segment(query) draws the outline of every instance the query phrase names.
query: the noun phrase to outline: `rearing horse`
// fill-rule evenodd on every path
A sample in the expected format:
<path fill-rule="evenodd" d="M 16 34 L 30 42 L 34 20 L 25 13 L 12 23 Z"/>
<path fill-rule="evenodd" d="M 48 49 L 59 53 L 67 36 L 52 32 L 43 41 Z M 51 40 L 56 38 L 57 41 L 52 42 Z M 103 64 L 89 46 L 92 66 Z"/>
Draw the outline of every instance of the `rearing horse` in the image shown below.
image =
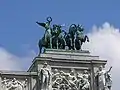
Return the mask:
<path fill-rule="evenodd" d="M 75 24 L 71 24 L 69 28 L 68 36 L 70 40 L 69 39 L 70 43 L 69 49 L 73 49 L 74 51 L 75 47 L 75 44 L 74 46 L 75 41 L 74 43 L 76 29 L 76 25 Z"/>
<path fill-rule="evenodd" d="M 84 35 L 83 30 L 84 32 L 84 28 L 78 24 L 76 28 L 76 33 L 75 46 L 77 50 L 81 49 L 81 47 L 84 41 L 85 43 L 86 39 L 88 43 L 89 41 L 89 39 L 87 35 Z"/>
<path fill-rule="evenodd" d="M 62 26 L 60 25 L 58 25 L 54 24 L 53 26 L 52 39 L 53 40 L 52 43 L 53 48 L 60 49 L 64 49 L 65 47 L 65 42 L 64 35 L 62 33 L 62 28 L 61 30 Z"/>

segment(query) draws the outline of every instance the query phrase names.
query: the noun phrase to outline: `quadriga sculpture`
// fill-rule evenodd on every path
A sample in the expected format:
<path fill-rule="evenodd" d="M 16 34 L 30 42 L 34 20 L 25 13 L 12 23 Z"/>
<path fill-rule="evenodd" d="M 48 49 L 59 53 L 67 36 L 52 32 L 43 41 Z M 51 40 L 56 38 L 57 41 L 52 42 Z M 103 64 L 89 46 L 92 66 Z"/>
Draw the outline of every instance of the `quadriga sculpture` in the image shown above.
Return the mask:
<path fill-rule="evenodd" d="M 89 43 L 89 39 L 87 35 L 84 35 L 84 27 L 83 29 L 82 25 L 71 24 L 68 30 L 68 33 L 67 30 L 62 30 L 62 25 L 57 24 L 53 24 L 53 26 L 51 26 L 52 19 L 51 17 L 47 17 L 47 22 L 44 23 L 36 22 L 37 24 L 45 28 L 45 32 L 43 37 L 39 40 L 38 47 L 39 45 L 39 52 L 40 50 L 39 54 L 39 56 L 42 51 L 43 46 L 44 48 L 57 49 L 66 49 L 67 46 L 69 50 L 81 50 L 81 47 L 83 43 L 87 40 Z"/>

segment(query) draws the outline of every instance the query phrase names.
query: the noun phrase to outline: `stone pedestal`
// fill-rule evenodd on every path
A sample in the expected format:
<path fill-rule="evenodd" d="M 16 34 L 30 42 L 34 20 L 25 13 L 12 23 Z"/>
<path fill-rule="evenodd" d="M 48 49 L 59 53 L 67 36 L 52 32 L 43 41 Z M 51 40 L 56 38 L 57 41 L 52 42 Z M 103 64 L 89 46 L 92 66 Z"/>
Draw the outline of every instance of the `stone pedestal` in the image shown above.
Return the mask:
<path fill-rule="evenodd" d="M 40 71 L 40 70 L 43 66 L 44 62 L 47 62 L 48 63 L 48 67 L 52 74 L 53 72 L 54 74 L 54 70 L 56 69 L 60 71 L 62 71 L 66 73 L 69 73 L 71 69 L 72 70 L 76 73 L 74 74 L 81 73 L 79 74 L 83 73 L 84 70 L 87 70 L 90 75 L 90 90 L 95 90 L 94 75 L 94 74 L 99 66 L 103 65 L 103 66 L 105 65 L 107 61 L 105 60 L 101 60 L 100 61 L 99 56 L 95 56 L 91 55 L 89 51 L 82 51 L 66 50 L 62 50 L 50 49 L 46 49 L 45 53 L 44 53 L 39 56 L 34 58 L 33 63 L 29 69 L 28 72 L 36 72 Z M 52 83 L 53 83 L 52 79 L 51 82 Z M 37 84 L 39 88 L 39 84 Z"/>
<path fill-rule="evenodd" d="M 99 66 L 103 65 L 103 66 L 108 62 L 105 60 L 101 60 L 100 61 L 99 56 L 95 56 L 91 55 L 89 51 L 82 51 L 66 50 L 48 49 L 46 49 L 45 53 L 44 53 L 39 56 L 35 57 L 33 61 L 32 60 L 32 64 L 28 70 L 29 71 L 8 71 L 0 70 L 0 90 L 10 90 L 7 88 L 15 88 L 11 90 L 42 90 L 40 89 L 41 87 L 39 73 L 43 67 L 43 65 L 45 62 L 49 65 L 47 65 L 47 69 L 49 70 L 50 74 L 50 81 L 49 90 L 57 90 L 55 86 L 55 84 L 57 81 L 60 76 L 60 74 L 56 76 L 59 77 L 56 79 L 53 77 L 56 75 L 55 70 L 56 70 L 63 75 L 62 77 L 62 81 L 63 80 L 66 80 L 66 82 L 60 84 L 62 87 L 62 85 L 65 86 L 65 83 L 68 83 L 66 85 L 73 85 L 71 88 L 75 87 L 75 86 L 72 81 L 73 77 L 77 81 L 78 76 L 81 77 L 80 75 L 83 75 L 83 73 L 86 69 L 89 76 L 90 90 L 96 90 L 94 78 L 95 77 L 94 73 L 95 73 Z M 76 90 L 78 89 L 73 89 Z M 15 83 L 15 87 L 14 85 Z M 61 90 L 63 90 L 62 88 Z M 69 88 L 68 90 L 70 90 Z M 75 75 L 72 75 L 73 74 Z"/>

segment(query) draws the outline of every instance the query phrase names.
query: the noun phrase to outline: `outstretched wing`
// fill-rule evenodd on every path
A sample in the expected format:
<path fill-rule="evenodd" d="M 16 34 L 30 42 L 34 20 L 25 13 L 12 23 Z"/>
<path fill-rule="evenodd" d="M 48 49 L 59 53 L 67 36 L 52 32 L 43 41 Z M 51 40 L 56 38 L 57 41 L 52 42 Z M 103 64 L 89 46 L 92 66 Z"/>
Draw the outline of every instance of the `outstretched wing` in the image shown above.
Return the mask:
<path fill-rule="evenodd" d="M 45 27 L 45 25 L 47 24 L 43 23 L 36 22 L 37 24 L 43 27 Z"/>

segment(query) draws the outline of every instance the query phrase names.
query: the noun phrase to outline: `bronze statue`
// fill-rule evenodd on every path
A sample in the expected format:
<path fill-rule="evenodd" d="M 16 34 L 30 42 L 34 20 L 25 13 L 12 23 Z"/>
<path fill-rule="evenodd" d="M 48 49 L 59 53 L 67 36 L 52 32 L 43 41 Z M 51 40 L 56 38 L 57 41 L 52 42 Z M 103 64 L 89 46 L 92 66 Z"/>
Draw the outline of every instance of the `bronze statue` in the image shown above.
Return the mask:
<path fill-rule="evenodd" d="M 62 26 L 63 25 L 58 25 L 54 24 L 53 27 L 53 28 L 52 32 L 53 30 L 52 35 L 52 40 L 53 40 L 52 44 L 52 48 L 55 49 L 65 49 L 65 44 L 64 35 L 62 33 L 62 28 L 61 30 Z"/>
<path fill-rule="evenodd" d="M 41 38 L 43 39 L 40 39 L 38 44 L 39 46 L 39 51 L 40 49 L 39 56 L 41 52 L 43 47 L 45 48 L 56 49 L 65 49 L 66 45 L 67 46 L 69 50 L 81 50 L 81 47 L 83 43 L 87 40 L 89 43 L 89 39 L 87 35 L 84 35 L 83 30 L 84 32 L 84 27 L 83 29 L 82 25 L 71 24 L 68 30 L 68 33 L 66 30 L 62 30 L 62 25 L 57 24 L 53 24 L 52 28 L 51 25 L 52 19 L 51 17 L 47 17 L 47 22 L 44 23 L 36 22 L 37 24 L 45 28 L 45 33 L 43 37 Z"/>
<path fill-rule="evenodd" d="M 69 28 L 69 32 L 68 33 L 70 37 L 69 40 L 70 38 L 70 47 L 69 45 L 70 49 L 76 50 L 75 49 L 75 43 L 74 45 L 75 41 L 74 43 L 76 30 L 77 28 L 75 24 L 71 24 Z"/>
<path fill-rule="evenodd" d="M 87 40 L 88 43 L 89 41 L 89 39 L 87 35 L 84 35 L 84 32 L 83 34 L 84 28 L 82 27 L 83 26 L 78 24 L 76 27 L 76 35 L 75 44 L 75 48 L 78 50 L 80 50 L 83 43 L 84 42 Z"/>

